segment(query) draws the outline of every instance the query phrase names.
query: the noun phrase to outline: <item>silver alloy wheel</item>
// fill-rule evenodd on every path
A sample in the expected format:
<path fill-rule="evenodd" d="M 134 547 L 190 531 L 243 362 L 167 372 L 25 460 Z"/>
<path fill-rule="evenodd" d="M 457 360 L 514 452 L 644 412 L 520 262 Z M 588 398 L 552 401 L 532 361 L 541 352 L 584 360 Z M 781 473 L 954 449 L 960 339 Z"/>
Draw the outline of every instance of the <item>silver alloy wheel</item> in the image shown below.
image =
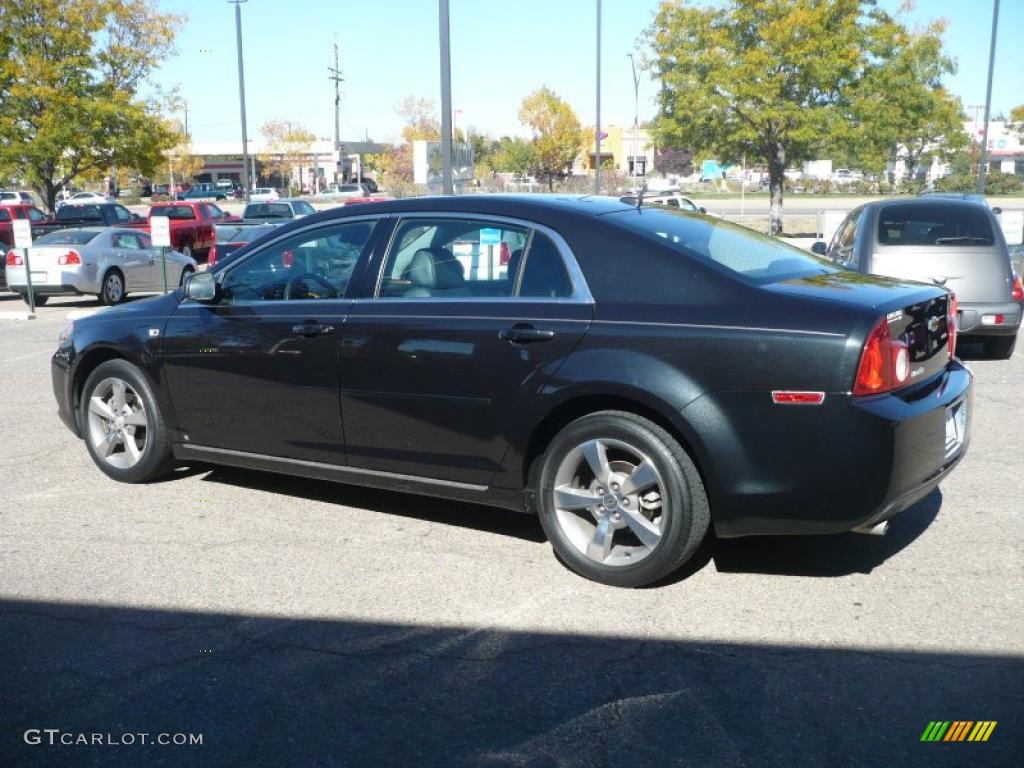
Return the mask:
<path fill-rule="evenodd" d="M 88 439 L 98 455 L 109 465 L 121 469 L 129 469 L 137 464 L 145 453 L 148 437 L 147 416 L 143 400 L 125 380 L 111 377 L 103 380 L 94 388 L 88 404 Z"/>
<path fill-rule="evenodd" d="M 661 541 L 665 506 L 669 503 L 666 486 L 659 470 L 649 457 L 633 445 L 617 439 L 592 439 L 572 449 L 561 462 L 554 477 L 553 505 L 560 530 L 574 547 L 591 560 L 607 565 L 619 566 L 634 564 L 649 556 Z"/>
<path fill-rule="evenodd" d="M 116 272 L 110 272 L 106 279 L 106 295 L 109 301 L 114 304 L 118 303 L 122 299 L 124 292 L 124 286 L 120 274 Z"/>

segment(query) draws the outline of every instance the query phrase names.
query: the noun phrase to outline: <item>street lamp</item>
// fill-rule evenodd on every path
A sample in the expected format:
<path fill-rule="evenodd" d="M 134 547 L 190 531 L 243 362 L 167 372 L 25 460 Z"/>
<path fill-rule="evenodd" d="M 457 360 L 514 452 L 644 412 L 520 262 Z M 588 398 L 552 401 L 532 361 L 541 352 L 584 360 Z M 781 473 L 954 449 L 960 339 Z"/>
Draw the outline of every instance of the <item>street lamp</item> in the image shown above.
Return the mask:
<path fill-rule="evenodd" d="M 639 78 L 635 64 L 634 54 L 630 53 L 627 55 L 631 62 L 634 85 L 635 97 L 635 105 L 634 118 L 632 170 L 631 174 L 635 179 L 638 175 L 637 171 L 638 133 L 638 102 Z"/>
<path fill-rule="evenodd" d="M 241 181 L 242 179 L 246 203 L 250 202 L 251 188 L 248 165 L 249 165 L 245 99 L 244 75 L 240 5 L 249 0 L 227 0 L 235 6 L 236 35 L 239 85 L 243 157 Z"/>

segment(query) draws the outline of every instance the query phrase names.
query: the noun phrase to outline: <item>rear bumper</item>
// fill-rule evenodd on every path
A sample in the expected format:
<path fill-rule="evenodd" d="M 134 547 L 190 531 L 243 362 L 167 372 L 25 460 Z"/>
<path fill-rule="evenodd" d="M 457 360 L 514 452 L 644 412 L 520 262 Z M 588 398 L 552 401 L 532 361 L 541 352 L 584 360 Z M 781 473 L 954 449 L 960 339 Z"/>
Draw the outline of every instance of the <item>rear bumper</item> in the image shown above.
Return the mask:
<path fill-rule="evenodd" d="M 719 400 L 731 423 L 716 431 L 721 445 L 703 446 L 711 458 L 708 476 L 715 529 L 718 536 L 826 534 L 845 532 L 889 519 L 930 493 L 957 465 L 969 447 L 973 410 L 971 373 L 956 359 L 939 375 L 893 394 L 857 398 L 847 394 L 829 394 L 821 407 L 773 406 L 767 393 L 734 393 Z M 947 456 L 946 437 L 946 412 L 961 406 L 967 408 L 962 441 Z"/>
<path fill-rule="evenodd" d="M 974 336 L 989 335 L 993 336 L 1006 335 L 1013 335 L 1017 333 L 1021 324 L 1022 316 L 1022 304 L 1015 302 L 998 302 L 994 303 L 968 303 L 959 305 L 958 326 L 958 333 L 965 336 Z M 1003 324 L 984 324 L 983 317 L 987 315 L 1003 315 Z"/>

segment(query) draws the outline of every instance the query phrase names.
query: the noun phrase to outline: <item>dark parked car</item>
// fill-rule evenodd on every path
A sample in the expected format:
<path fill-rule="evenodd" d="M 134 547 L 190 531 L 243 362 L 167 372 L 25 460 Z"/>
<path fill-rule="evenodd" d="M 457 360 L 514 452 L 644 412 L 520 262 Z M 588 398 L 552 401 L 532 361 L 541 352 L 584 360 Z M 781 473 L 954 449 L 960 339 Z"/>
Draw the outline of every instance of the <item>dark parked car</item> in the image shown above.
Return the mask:
<path fill-rule="evenodd" d="M 252 225 L 232 224 L 216 225 L 216 242 L 209 252 L 207 264 L 211 268 L 216 265 L 224 265 L 236 257 L 244 246 L 277 229 L 281 225 L 278 223 L 266 223 Z"/>
<path fill-rule="evenodd" d="M 1024 285 L 1019 274 L 1015 273 L 1001 228 L 988 206 L 969 199 L 934 196 L 872 202 L 853 210 L 838 228 L 829 247 L 822 242 L 814 243 L 814 250 L 843 267 L 857 271 L 938 284 L 950 289 L 956 296 L 958 308 L 958 331 L 961 336 L 982 342 L 986 356 L 995 359 L 1008 359 L 1013 353 L 1024 307 Z"/>
<path fill-rule="evenodd" d="M 477 502 L 538 514 L 553 547 L 567 565 L 589 578 L 621 586 L 649 584 L 671 573 L 692 555 L 713 521 L 717 536 L 885 531 L 887 520 L 930 492 L 957 465 L 968 447 L 973 376 L 951 353 L 956 338 L 948 292 L 940 287 L 858 275 L 739 226 L 665 208 L 633 208 L 609 197 L 481 196 L 406 199 L 323 212 L 286 224 L 248 247 L 238 259 L 189 278 L 180 291 L 73 321 L 62 333 L 51 367 L 60 416 L 106 475 L 129 483 L 160 477 L 176 462 L 219 463 Z M 522 243 L 503 262 L 503 243 Z"/>

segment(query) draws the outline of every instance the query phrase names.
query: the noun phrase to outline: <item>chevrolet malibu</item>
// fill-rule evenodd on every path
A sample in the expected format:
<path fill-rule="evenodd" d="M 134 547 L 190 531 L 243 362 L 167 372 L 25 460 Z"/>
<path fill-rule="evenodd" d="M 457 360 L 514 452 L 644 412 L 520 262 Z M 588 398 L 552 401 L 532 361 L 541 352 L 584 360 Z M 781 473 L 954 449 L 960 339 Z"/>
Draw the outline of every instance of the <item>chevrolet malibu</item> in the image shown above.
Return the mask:
<path fill-rule="evenodd" d="M 588 578 L 618 586 L 649 585 L 682 566 L 712 526 L 717 536 L 883 532 L 889 519 L 929 493 L 961 461 L 970 439 L 972 374 L 955 358 L 955 308 L 945 288 L 854 273 L 738 226 L 673 209 L 633 207 L 607 197 L 477 196 L 401 200 L 325 212 L 287 224 L 250 243 L 228 264 L 190 276 L 176 293 L 110 309 L 65 327 L 51 365 L 60 418 L 83 442 L 99 469 L 116 480 L 137 483 L 160 477 L 178 461 L 223 464 L 469 501 L 538 514 L 553 549 L 568 566 Z"/>

